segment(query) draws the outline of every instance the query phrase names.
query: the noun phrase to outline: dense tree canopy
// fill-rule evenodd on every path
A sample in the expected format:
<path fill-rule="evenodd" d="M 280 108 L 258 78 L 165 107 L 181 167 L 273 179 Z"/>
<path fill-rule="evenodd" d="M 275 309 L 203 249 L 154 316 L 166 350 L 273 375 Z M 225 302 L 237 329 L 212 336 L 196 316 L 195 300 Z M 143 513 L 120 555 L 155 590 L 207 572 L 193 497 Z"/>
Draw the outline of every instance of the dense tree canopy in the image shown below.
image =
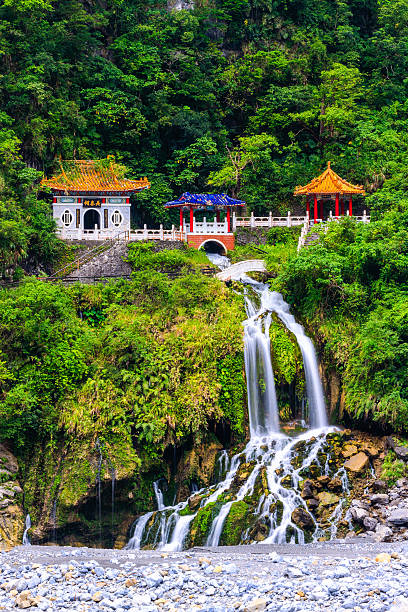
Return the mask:
<path fill-rule="evenodd" d="M 45 217 L 48 205 L 36 203 L 35 170 L 51 173 L 59 158 L 95 158 L 113 154 L 129 168 L 130 176 L 149 175 L 153 189 L 135 198 L 136 221 L 157 222 L 169 220 L 161 203 L 185 190 L 226 189 L 244 199 L 256 210 L 293 208 L 292 187 L 312 178 L 330 158 L 338 172 L 352 181 L 365 184 L 371 194 L 385 186 L 404 190 L 407 162 L 407 128 L 408 0 L 325 1 L 289 0 L 270 3 L 247 0 L 215 0 L 209 4 L 197 1 L 192 10 L 171 10 L 163 3 L 115 0 L 84 2 L 80 0 L 2 0 L 0 7 L 0 160 L 1 164 L 0 255 L 3 267 L 22 257 L 52 258 L 56 247 L 44 236 L 52 231 L 52 224 Z"/>

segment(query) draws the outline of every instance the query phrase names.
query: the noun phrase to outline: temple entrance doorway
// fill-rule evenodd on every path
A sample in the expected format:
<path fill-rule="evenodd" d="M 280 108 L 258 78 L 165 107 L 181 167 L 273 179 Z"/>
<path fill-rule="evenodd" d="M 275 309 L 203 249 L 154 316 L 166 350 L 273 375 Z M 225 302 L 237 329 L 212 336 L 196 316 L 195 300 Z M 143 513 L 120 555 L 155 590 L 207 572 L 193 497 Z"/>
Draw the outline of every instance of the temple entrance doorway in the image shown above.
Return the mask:
<path fill-rule="evenodd" d="M 84 215 L 84 230 L 94 230 L 96 226 L 99 231 L 100 227 L 100 216 L 99 212 L 94 209 L 90 209 L 92 210 L 87 210 Z"/>

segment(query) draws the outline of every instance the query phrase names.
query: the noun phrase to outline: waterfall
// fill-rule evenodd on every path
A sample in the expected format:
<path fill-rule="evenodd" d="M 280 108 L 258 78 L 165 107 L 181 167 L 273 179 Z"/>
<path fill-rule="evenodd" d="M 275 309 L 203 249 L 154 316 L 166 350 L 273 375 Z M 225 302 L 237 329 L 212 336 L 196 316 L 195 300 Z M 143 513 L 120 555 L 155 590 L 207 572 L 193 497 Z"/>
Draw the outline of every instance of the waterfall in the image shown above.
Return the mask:
<path fill-rule="evenodd" d="M 247 386 L 250 440 L 244 449 L 230 458 L 225 448 L 219 455 L 215 469 L 215 485 L 191 493 L 190 498 L 172 506 L 165 506 L 158 480 L 153 485 L 158 510 L 143 515 L 134 523 L 134 532 L 126 548 L 139 548 L 143 543 L 169 551 L 177 551 L 189 544 L 197 515 L 207 509 L 212 520 L 203 545 L 218 546 L 223 540 L 223 531 L 232 509 L 236 503 L 246 504 L 253 494 L 258 495 L 249 527 L 240 535 L 240 543 L 251 542 L 251 530 L 262 527 L 264 535 L 262 539 L 265 543 L 305 542 L 304 532 L 294 521 L 294 511 L 301 512 L 308 526 L 310 538 L 315 541 L 323 537 L 334 538 L 342 516 L 343 502 L 339 503 L 333 514 L 330 529 L 321 529 L 302 496 L 301 484 L 309 469 L 316 469 L 327 476 L 330 471 L 328 457 L 322 464 L 322 457 L 327 450 L 327 420 L 323 393 L 315 350 L 311 341 L 290 312 L 289 307 L 279 293 L 271 292 L 267 286 L 245 276 L 240 279 L 244 284 L 247 319 L 243 322 L 244 332 L 244 355 Z M 279 427 L 279 415 L 272 364 L 269 332 L 273 312 L 277 315 L 285 326 L 295 335 L 303 357 L 310 425 L 311 429 L 291 438 L 281 433 Z M 223 268 L 230 264 L 228 258 L 214 254 L 207 254 L 212 262 Z M 347 486 L 345 473 L 342 477 L 343 489 Z M 201 496 L 198 507 L 196 499 Z"/>
<path fill-rule="evenodd" d="M 52 540 L 55 544 L 57 541 L 56 535 L 57 523 L 57 500 L 56 498 L 53 502 L 51 511 L 50 516 L 50 518 L 52 522 Z"/>
<path fill-rule="evenodd" d="M 153 487 L 156 499 L 157 505 L 159 511 L 164 509 L 164 503 L 163 494 L 159 486 L 159 481 L 156 481 L 153 483 Z"/>
<path fill-rule="evenodd" d="M 115 511 L 115 497 L 116 475 L 116 471 L 112 464 L 111 467 L 111 520 L 112 540 L 113 544 L 115 540 L 114 533 Z"/>
<path fill-rule="evenodd" d="M 28 532 L 31 527 L 31 519 L 29 514 L 27 514 L 25 522 L 25 529 L 23 534 L 22 543 L 24 545 L 31 545 L 28 535 Z"/>
<path fill-rule="evenodd" d="M 274 376 L 272 367 L 269 335 L 270 313 L 266 317 L 264 321 L 256 312 L 244 322 L 244 352 L 248 400 L 248 408 L 251 437 L 261 437 L 279 431 L 279 415 L 275 389 Z M 246 311 L 253 312 L 253 304 L 247 299 L 249 306 Z"/>
<path fill-rule="evenodd" d="M 102 516 L 101 493 L 101 474 L 103 459 L 102 450 L 101 445 L 98 437 L 95 444 L 95 448 L 99 451 L 99 456 L 97 466 L 96 480 L 97 498 L 98 501 L 97 506 L 97 511 L 99 530 L 99 541 L 101 545 L 102 539 Z"/>
<path fill-rule="evenodd" d="M 328 426 L 323 390 L 318 368 L 318 364 L 315 350 L 312 342 L 309 337 L 305 334 L 304 329 L 295 319 L 293 315 L 289 312 L 290 307 L 284 300 L 281 294 L 271 291 L 266 287 L 261 290 L 261 300 L 262 308 L 276 313 L 288 330 L 292 332 L 295 336 L 302 354 L 306 381 L 306 387 L 309 409 L 310 426 L 313 428 L 321 428 Z"/>
<path fill-rule="evenodd" d="M 140 547 L 144 531 L 147 523 L 152 516 L 154 512 L 149 512 L 136 520 L 133 526 L 133 534 L 126 547 L 128 549 L 139 549 Z"/>

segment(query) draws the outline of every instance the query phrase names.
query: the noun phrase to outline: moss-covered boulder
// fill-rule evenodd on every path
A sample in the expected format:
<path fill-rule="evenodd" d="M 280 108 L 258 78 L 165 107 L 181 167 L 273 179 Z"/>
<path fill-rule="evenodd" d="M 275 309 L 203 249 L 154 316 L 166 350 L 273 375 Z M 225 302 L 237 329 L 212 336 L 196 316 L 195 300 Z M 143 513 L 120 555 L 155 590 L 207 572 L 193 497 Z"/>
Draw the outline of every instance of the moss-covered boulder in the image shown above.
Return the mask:
<path fill-rule="evenodd" d="M 217 502 L 211 502 L 199 510 L 192 523 L 190 533 L 190 546 L 200 546 L 205 544 L 213 521 L 217 515 L 221 504 Z"/>
<path fill-rule="evenodd" d="M 237 501 L 232 504 L 224 525 L 220 540 L 220 545 L 237 545 L 241 543 L 243 534 L 248 526 L 247 521 L 250 509 L 249 505 L 243 501 Z"/>

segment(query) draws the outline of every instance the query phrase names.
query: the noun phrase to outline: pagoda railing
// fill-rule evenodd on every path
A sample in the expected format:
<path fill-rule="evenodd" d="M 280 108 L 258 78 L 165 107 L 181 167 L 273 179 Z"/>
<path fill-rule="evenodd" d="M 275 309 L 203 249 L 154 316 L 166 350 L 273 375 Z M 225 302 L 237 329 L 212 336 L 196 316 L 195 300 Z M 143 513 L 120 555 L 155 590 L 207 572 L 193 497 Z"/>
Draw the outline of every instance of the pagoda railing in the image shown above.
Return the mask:
<path fill-rule="evenodd" d="M 305 216 L 292 216 L 289 210 L 286 217 L 273 216 L 271 212 L 265 217 L 255 216 L 252 212 L 249 217 L 238 217 L 234 212 L 233 217 L 233 227 L 234 231 L 238 227 L 246 227 L 250 228 L 263 227 L 278 227 L 287 226 L 285 227 L 299 226 L 303 225 L 305 221 Z"/>
<path fill-rule="evenodd" d="M 203 235 L 228 234 L 228 224 L 227 220 L 223 221 L 217 221 L 214 217 L 214 221 L 207 221 L 207 217 L 203 217 L 203 221 L 197 221 L 194 217 L 193 222 L 193 230 L 191 233 L 189 223 L 185 223 L 183 229 L 186 234 L 199 234 Z"/>
<path fill-rule="evenodd" d="M 174 225 L 172 225 L 172 228 L 168 230 L 163 228 L 163 225 L 161 224 L 159 229 L 148 229 L 146 223 L 142 229 L 138 229 L 130 230 L 128 239 L 131 241 L 154 240 L 175 241 L 181 241 L 185 240 L 185 232 L 176 229 Z"/>

